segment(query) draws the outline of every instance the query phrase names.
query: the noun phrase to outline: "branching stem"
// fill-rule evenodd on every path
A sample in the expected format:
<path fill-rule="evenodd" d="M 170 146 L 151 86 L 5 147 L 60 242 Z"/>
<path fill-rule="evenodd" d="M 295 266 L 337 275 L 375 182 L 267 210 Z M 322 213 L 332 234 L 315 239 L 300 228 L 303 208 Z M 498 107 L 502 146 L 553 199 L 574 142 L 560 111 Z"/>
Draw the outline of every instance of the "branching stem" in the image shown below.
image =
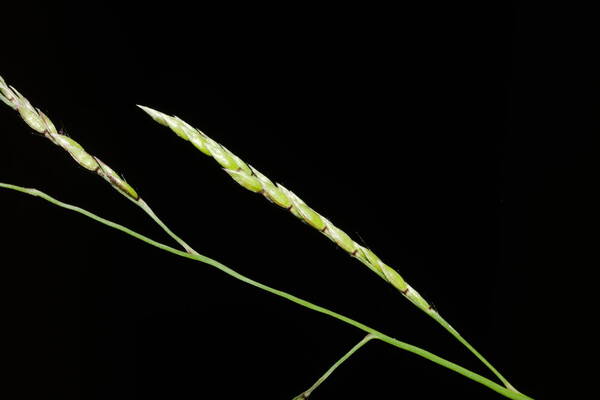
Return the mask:
<path fill-rule="evenodd" d="M 230 276 L 250 285 L 281 297 L 310 309 L 332 317 L 373 335 L 376 338 L 394 346 L 420 356 L 464 376 L 485 386 L 510 399 L 519 400 L 532 400 L 530 397 L 508 389 L 474 372 L 423 349 L 398 340 L 350 318 L 280 290 L 268 286 L 245 276 L 211 258 L 198 254 L 190 254 L 158 242 L 134 231 L 124 226 L 98 216 L 84 209 L 60 201 L 38 190 L 0 182 L 0 187 L 39 197 L 57 206 L 79 213 L 105 225 L 125 233 L 153 246 L 176 255 L 208 264 L 220 270 Z"/>
<path fill-rule="evenodd" d="M 509 390 L 517 390 L 471 345 L 433 309 L 431 305 L 412 287 L 404 279 L 396 270 L 385 263 L 369 249 L 356 242 L 346 233 L 306 204 L 301 198 L 283 186 L 272 181 L 226 148 L 209 137 L 204 133 L 178 118 L 144 106 L 138 106 L 158 123 L 169 128 L 181 138 L 192 143 L 198 150 L 214 159 L 240 185 L 250 191 L 261 194 L 273 203 L 288 211 L 301 220 L 316 229 L 330 239 L 351 256 L 362 263 L 395 288 L 412 303 L 439 323 L 455 337 L 501 380 Z"/>
<path fill-rule="evenodd" d="M 517 393 L 519 393 L 509 382 L 506 378 L 497 371 L 487 359 L 486 359 L 455 329 L 438 313 L 433 313 L 432 317 L 449 332 L 461 343 L 468 349 L 491 371 L 501 380 L 505 387 Z"/>
<path fill-rule="evenodd" d="M 198 255 L 198 253 L 182 239 L 173 232 L 163 223 L 149 206 L 146 202 L 140 199 L 136 203 L 143 210 L 172 238 L 184 248 L 188 253 Z"/>
<path fill-rule="evenodd" d="M 369 333 L 349 351 L 330 367 L 311 387 L 298 396 L 292 400 L 304 400 L 308 398 L 316 388 L 322 384 L 334 371 L 352 355 L 361 348 L 367 343 L 371 340 L 377 338 L 374 334 Z"/>

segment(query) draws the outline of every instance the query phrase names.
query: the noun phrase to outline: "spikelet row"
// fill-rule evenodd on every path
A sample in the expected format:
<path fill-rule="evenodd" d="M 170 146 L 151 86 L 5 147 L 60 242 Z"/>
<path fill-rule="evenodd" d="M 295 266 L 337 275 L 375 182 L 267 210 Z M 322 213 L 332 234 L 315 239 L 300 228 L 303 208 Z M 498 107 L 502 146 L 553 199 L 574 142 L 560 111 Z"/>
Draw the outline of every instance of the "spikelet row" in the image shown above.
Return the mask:
<path fill-rule="evenodd" d="M 58 132 L 51 120 L 39 109 L 33 107 L 30 102 L 13 87 L 7 85 L 0 75 L 0 100 L 18 112 L 26 124 L 36 132 L 42 135 L 58 146 L 62 148 L 82 167 L 97 174 L 108 182 L 118 191 L 133 201 L 139 201 L 139 194 L 113 170 L 99 159 L 89 154 L 81 145 L 71 138 L 61 132 Z"/>
<path fill-rule="evenodd" d="M 357 243 L 347 234 L 314 210 L 295 194 L 279 183 L 275 183 L 220 144 L 176 116 L 171 116 L 145 106 L 138 106 L 158 123 L 169 128 L 181 138 L 192 143 L 199 150 L 203 153 L 214 158 L 229 175 L 239 184 L 250 191 L 261 194 L 271 202 L 289 211 L 298 218 L 319 231 L 350 255 L 357 259 L 397 289 L 414 304 L 428 313 L 435 312 L 423 297 L 409 285 L 405 281 L 398 272 L 386 264 L 369 249 Z"/>

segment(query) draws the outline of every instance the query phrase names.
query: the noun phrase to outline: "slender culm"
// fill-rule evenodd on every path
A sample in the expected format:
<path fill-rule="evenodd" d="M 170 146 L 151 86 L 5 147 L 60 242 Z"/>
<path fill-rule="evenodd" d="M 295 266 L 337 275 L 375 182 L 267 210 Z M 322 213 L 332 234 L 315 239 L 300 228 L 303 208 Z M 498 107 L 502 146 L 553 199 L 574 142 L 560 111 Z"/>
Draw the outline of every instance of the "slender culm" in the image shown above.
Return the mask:
<path fill-rule="evenodd" d="M 199 254 L 186 253 L 151 239 L 124 226 L 96 215 L 84 209 L 58 200 L 38 190 L 0 182 L 0 188 L 12 190 L 41 198 L 57 206 L 83 215 L 95 221 L 122 232 L 157 248 L 184 258 L 190 259 L 210 265 L 220 270 L 229 276 L 257 288 L 288 300 L 304 307 L 331 317 L 368 333 L 368 338 L 378 339 L 398 348 L 408 351 L 456 372 L 493 390 L 508 398 L 516 400 L 532 400 L 531 398 L 507 389 L 476 373 L 413 345 L 400 341 L 350 318 L 285 292 L 256 281 L 243 275 L 215 260 Z M 352 351 L 336 363 L 336 367 L 343 362 Z M 366 338 L 360 342 L 366 343 Z"/>
<path fill-rule="evenodd" d="M 418 292 L 407 283 L 397 271 L 385 263 L 369 249 L 356 242 L 347 234 L 306 204 L 302 199 L 279 183 L 275 183 L 227 149 L 209 137 L 204 133 L 177 117 L 169 115 L 145 106 L 137 105 L 144 111 L 156 122 L 169 128 L 181 138 L 192 143 L 199 150 L 208 156 L 212 156 L 231 177 L 239 184 L 250 191 L 261 194 L 271 202 L 289 211 L 300 220 L 318 230 L 351 256 L 358 260 L 395 288 L 412 303 L 439 323 L 486 365 L 509 389 L 515 390 L 505 378 L 453 328 Z"/>

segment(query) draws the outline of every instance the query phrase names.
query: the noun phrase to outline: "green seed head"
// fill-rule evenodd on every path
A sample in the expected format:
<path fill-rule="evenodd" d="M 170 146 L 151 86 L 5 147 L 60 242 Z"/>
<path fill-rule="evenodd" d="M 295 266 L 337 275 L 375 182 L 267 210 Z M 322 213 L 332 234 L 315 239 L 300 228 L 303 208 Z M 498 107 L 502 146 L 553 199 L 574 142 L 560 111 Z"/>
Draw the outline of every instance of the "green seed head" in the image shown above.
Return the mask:
<path fill-rule="evenodd" d="M 52 135 L 58 135 L 58 133 L 54 125 L 50 119 L 39 109 L 37 109 L 37 111 L 40 117 L 43 121 L 46 127 L 48 133 Z"/>
<path fill-rule="evenodd" d="M 298 210 L 293 201 L 293 194 L 286 188 L 282 185 L 278 183 L 277 182 L 276 186 L 289 201 L 290 205 L 286 207 L 292 214 L 298 218 L 303 220 L 304 219 L 302 215 Z"/>
<path fill-rule="evenodd" d="M 139 197 L 135 190 L 105 164 L 85 151 L 81 145 L 69 137 L 63 134 L 58 132 L 51 120 L 40 110 L 33 107 L 29 101 L 14 88 L 7 85 L 2 77 L 0 77 L 0 99 L 5 103 L 18 111 L 23 120 L 33 129 L 37 132 L 42 134 L 54 143 L 62 148 L 69 153 L 76 162 L 86 169 L 95 172 L 106 180 L 115 188 L 130 199 L 137 201 Z M 146 112 L 161 124 L 169 126 L 160 112 L 145 107 L 139 106 Z M 174 122 L 180 131 L 187 129 L 187 124 L 178 123 L 178 120 L 170 117 Z"/>
<path fill-rule="evenodd" d="M 323 233 L 330 238 L 334 242 L 344 250 L 352 255 L 358 250 L 358 245 L 344 232 L 340 229 L 336 227 L 327 219 L 323 218 L 327 229 Z"/>
<path fill-rule="evenodd" d="M 18 90 L 11 86 L 8 86 L 2 77 L 0 77 L 0 100 L 1 100 L 19 113 L 22 119 L 34 130 L 39 133 L 43 133 L 51 128 L 46 125 L 47 116 L 44 120 L 38 109 L 37 111 L 26 98 L 18 92 Z"/>
<path fill-rule="evenodd" d="M 286 208 L 286 209 L 292 206 L 292 203 L 290 198 L 284 194 L 284 193 L 280 188 L 276 186 L 272 183 L 266 185 L 263 181 L 263 189 L 265 190 L 265 194 L 269 200 L 270 200 L 281 207 Z"/>
<path fill-rule="evenodd" d="M 416 305 L 423 310 L 427 312 L 428 312 L 432 309 L 431 308 L 429 304 L 416 290 L 411 287 L 407 285 L 408 292 L 407 290 L 406 296 L 412 303 Z"/>
<path fill-rule="evenodd" d="M 270 201 L 284 208 L 289 208 L 292 204 L 290 199 L 285 195 L 283 191 L 273 184 L 273 182 L 253 167 L 249 166 L 249 167 L 253 173 L 261 183 L 263 190 L 263 195 Z"/>
<path fill-rule="evenodd" d="M 17 110 L 21 116 L 22 119 L 34 130 L 39 133 L 43 133 L 46 129 L 46 125 L 43 120 L 35 109 L 28 100 L 21 95 L 16 89 L 11 87 L 18 97 L 18 103 Z"/>
<path fill-rule="evenodd" d="M 153 120 L 162 125 L 165 126 L 169 127 L 169 125 L 166 120 L 167 115 L 163 113 L 153 109 L 145 106 L 137 105 L 140 108 L 148 114 Z"/>
<path fill-rule="evenodd" d="M 255 176 L 249 175 L 242 171 L 235 171 L 224 169 L 236 182 L 245 188 L 249 190 L 254 192 L 258 192 L 262 190 L 262 186 L 260 181 Z"/>
<path fill-rule="evenodd" d="M 201 132 L 177 117 L 174 117 L 180 124 L 182 131 L 186 134 L 187 138 L 195 147 L 206 155 L 210 155 L 210 153 L 206 146 L 206 142 L 205 135 Z"/>
<path fill-rule="evenodd" d="M 190 125 L 178 118 L 169 116 L 148 107 L 139 106 L 157 122 L 170 128 L 180 137 L 193 143 L 193 145 L 204 153 L 213 157 L 235 181 L 247 189 L 254 192 L 260 192 L 272 202 L 288 210 L 295 216 L 323 233 L 331 240 L 348 253 L 362 262 L 369 268 L 400 291 L 413 303 L 427 312 L 431 312 L 431 308 L 422 296 L 408 285 L 397 271 L 386 264 L 370 250 L 358 244 L 347 234 L 311 208 L 300 198 L 280 184 L 276 184 L 221 145 Z M 295 400 L 306 399 L 309 395 L 305 392 L 303 395 L 297 396 Z"/>
<path fill-rule="evenodd" d="M 398 272 L 384 263 L 382 263 L 382 271 L 386 278 L 394 287 L 403 292 L 409 287 L 404 280 Z"/>
<path fill-rule="evenodd" d="M 58 135 L 55 139 L 57 144 L 67 151 L 72 152 L 79 151 L 83 150 L 82 146 L 78 143 L 69 137 L 65 135 Z"/>
<path fill-rule="evenodd" d="M 65 150 L 83 167 L 91 171 L 94 171 L 100 167 L 96 159 L 84 150 L 81 145 L 72 139 L 65 135 L 57 135 L 52 136 L 54 142 Z"/>
<path fill-rule="evenodd" d="M 356 244 L 357 250 L 354 256 L 362 262 L 366 264 L 369 264 L 369 262 L 366 256 L 365 252 L 366 248 L 358 244 Z"/>
<path fill-rule="evenodd" d="M 194 128 L 178 117 L 174 115 L 174 120 L 178 123 L 184 133 L 188 138 L 189 139 L 191 134 L 192 135 L 197 133 L 197 132 L 195 128 Z"/>
<path fill-rule="evenodd" d="M 240 167 L 232 156 L 231 152 L 210 138 L 206 137 L 206 145 L 208 149 L 213 157 L 223 168 L 231 170 L 236 170 Z"/>
<path fill-rule="evenodd" d="M 239 158 L 239 157 L 232 153 L 230 153 L 230 154 L 234 160 L 240 170 L 244 172 L 249 175 L 252 175 L 253 173 L 249 165 Z"/>
<path fill-rule="evenodd" d="M 164 119 L 167 123 L 169 128 L 174 132 L 181 138 L 185 140 L 189 140 L 189 138 L 186 132 L 186 130 L 184 126 L 179 119 L 165 115 Z"/>
<path fill-rule="evenodd" d="M 365 247 L 362 247 L 361 249 L 367 261 L 377 269 L 381 271 L 381 264 L 383 264 L 381 260 L 369 249 Z"/>
<path fill-rule="evenodd" d="M 206 146 L 206 142 L 204 138 L 204 134 L 191 126 L 184 121 L 177 117 L 172 117 L 149 107 L 138 105 L 138 107 L 148 114 L 153 119 L 160 124 L 168 127 L 176 133 L 180 137 L 185 140 L 189 140 L 193 145 L 205 154 L 212 155 Z"/>
<path fill-rule="evenodd" d="M 320 215 L 311 208 L 304 203 L 301 199 L 292 192 L 286 189 L 287 191 L 286 193 L 291 200 L 293 204 L 293 208 L 297 211 L 300 216 L 300 218 L 318 230 L 323 230 L 325 227 L 325 223 Z"/>
<path fill-rule="evenodd" d="M 98 163 L 100 168 L 97 173 L 110 183 L 112 186 L 123 194 L 136 201 L 139 199 L 139 196 L 135 190 L 121 178 L 118 174 L 99 159 L 95 158 Z"/>
<path fill-rule="evenodd" d="M 198 133 L 194 134 L 190 134 L 189 137 L 191 143 L 199 150 L 203 153 L 210 156 L 211 155 L 206 145 L 206 140 Z"/>
<path fill-rule="evenodd" d="M 406 295 L 414 303 L 423 308 L 426 304 L 425 300 L 417 293 L 412 293 L 403 278 L 392 268 L 380 260 L 371 250 L 359 245 L 347 234 L 311 208 L 300 198 L 280 184 L 275 184 L 260 172 L 250 166 L 223 146 L 177 117 L 172 117 L 147 107 L 139 106 L 157 122 L 170 128 L 180 137 L 191 142 L 204 153 L 213 157 L 237 183 L 249 190 L 255 192 L 261 192 L 268 199 L 278 205 L 289 210 L 294 215 L 308 224 L 322 232 L 331 240 L 344 250 L 358 259 L 383 278 Z"/>

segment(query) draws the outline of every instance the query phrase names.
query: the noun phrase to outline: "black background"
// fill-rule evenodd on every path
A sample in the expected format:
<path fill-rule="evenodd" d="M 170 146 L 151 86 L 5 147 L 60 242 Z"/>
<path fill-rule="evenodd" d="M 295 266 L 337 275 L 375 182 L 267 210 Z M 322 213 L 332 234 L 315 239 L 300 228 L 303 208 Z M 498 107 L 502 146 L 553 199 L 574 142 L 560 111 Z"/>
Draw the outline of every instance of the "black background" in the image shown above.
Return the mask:
<path fill-rule="evenodd" d="M 536 398 L 567 398 L 583 392 L 586 378 L 568 379 L 583 371 L 594 308 L 587 285 L 597 264 L 594 214 L 597 207 L 597 148 L 585 116 L 597 106 L 584 100 L 594 84 L 586 76 L 593 50 L 584 41 L 593 34 L 585 10 L 544 4 L 493 2 L 403 4 L 398 6 L 295 4 L 210 7 L 200 4 L 59 4 L 51 2 L 4 9 L 0 74 L 49 115 L 56 125 L 124 176 L 167 223 L 199 251 L 258 280 L 330 308 L 490 377 L 489 373 L 463 347 L 369 271 L 318 234 L 260 197 L 240 188 L 211 160 L 144 115 L 134 104 L 144 104 L 178 116 L 195 125 L 267 175 L 299 194 L 306 202 L 394 266 L 519 389 Z M 1 195 L 2 243 L 1 279 L 7 312 L 3 318 L 9 383 L 3 390 L 17 390 L 11 398 L 112 399 L 290 399 L 309 386 L 326 368 L 363 336 L 356 329 L 235 281 L 211 267 L 181 259 L 39 200 L 3 190 Z M 7 106 L 0 111 L 0 180 L 37 188 L 170 244 L 169 239 L 144 214 L 96 177 L 75 166 L 65 153 L 31 132 Z M 312 395 L 312 399 L 368 399 L 425 398 L 498 399 L 498 394 L 434 364 L 383 343 L 371 343 L 351 359 Z"/>

